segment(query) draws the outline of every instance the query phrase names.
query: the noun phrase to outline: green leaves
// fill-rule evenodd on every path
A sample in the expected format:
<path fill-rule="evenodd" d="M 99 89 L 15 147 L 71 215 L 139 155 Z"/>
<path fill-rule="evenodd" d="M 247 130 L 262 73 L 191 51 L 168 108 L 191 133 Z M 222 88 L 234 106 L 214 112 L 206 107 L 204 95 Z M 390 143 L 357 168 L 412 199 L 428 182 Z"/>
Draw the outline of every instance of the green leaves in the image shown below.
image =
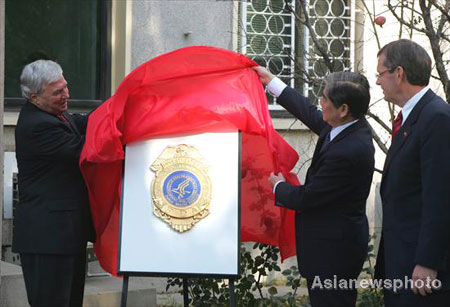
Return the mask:
<path fill-rule="evenodd" d="M 240 250 L 240 270 L 241 274 L 240 278 L 235 281 L 235 297 L 237 306 L 299 306 L 303 307 L 310 306 L 308 297 L 297 293 L 300 288 L 306 289 L 306 280 L 300 278 L 300 274 L 296 264 L 282 271 L 278 264 L 279 258 L 279 249 L 265 244 L 256 243 L 249 249 L 242 246 Z M 188 288 L 191 306 L 224 306 L 229 304 L 229 289 L 228 280 L 208 278 L 193 278 L 188 280 Z M 382 306 L 383 298 L 382 290 L 377 289 L 359 289 L 358 296 L 357 306 L 364 307 L 375 307 Z M 290 287 L 291 291 L 286 294 L 280 295 L 277 288 L 274 286 L 267 287 L 267 292 L 263 291 L 263 277 L 267 276 L 272 272 L 280 272 L 286 279 L 286 286 Z M 366 263 L 362 273 L 362 278 L 373 278 L 374 274 L 374 265 L 375 259 L 374 246 L 375 236 L 371 236 L 369 243 L 368 254 Z M 166 291 L 173 287 L 182 288 L 182 279 L 176 278 L 168 278 L 167 282 Z"/>
<path fill-rule="evenodd" d="M 276 288 L 272 286 L 272 288 L 271 286 L 268 290 L 268 293 L 272 296 L 276 296 L 274 295 L 278 294 L 277 288 Z"/>
<path fill-rule="evenodd" d="M 268 289 L 269 298 L 263 294 L 262 276 L 268 276 L 271 271 L 281 272 L 281 269 L 278 264 L 279 256 L 279 249 L 265 244 L 255 243 L 251 250 L 247 250 L 243 245 L 240 250 L 240 267 L 241 277 L 235 283 L 235 295 L 237 306 L 295 306 L 295 298 L 292 296 L 300 285 L 300 281 L 297 268 L 293 266 L 288 270 L 283 271 L 282 275 L 290 277 L 288 284 L 294 289 L 294 293 L 283 297 L 276 296 L 278 293 L 277 288 L 273 286 Z M 190 304 L 194 306 L 222 306 L 229 303 L 229 289 L 227 280 L 208 278 L 192 278 L 188 280 L 188 287 Z M 167 282 L 166 291 L 173 287 L 182 287 L 182 279 L 178 278 L 168 278 Z"/>

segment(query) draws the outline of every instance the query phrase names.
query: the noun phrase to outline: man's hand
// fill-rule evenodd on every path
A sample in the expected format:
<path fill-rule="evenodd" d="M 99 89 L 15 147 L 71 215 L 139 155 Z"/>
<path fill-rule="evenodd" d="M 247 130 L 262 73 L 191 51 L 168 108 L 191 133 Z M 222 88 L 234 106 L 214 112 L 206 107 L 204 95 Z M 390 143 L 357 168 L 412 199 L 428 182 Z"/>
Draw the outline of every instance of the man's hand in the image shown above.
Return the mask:
<path fill-rule="evenodd" d="M 251 68 L 258 74 L 260 80 L 263 85 L 267 85 L 275 76 L 269 71 L 265 68 L 261 66 L 255 66 Z"/>
<path fill-rule="evenodd" d="M 282 173 L 278 173 L 276 176 L 274 173 L 271 173 L 268 179 L 271 186 L 273 188 L 276 183 L 280 181 L 284 181 L 283 182 L 285 181 L 284 175 L 283 177 Z"/>
<path fill-rule="evenodd" d="M 414 269 L 412 275 L 413 285 L 412 289 L 415 294 L 419 294 L 419 293 L 423 296 L 425 296 L 432 293 L 432 285 L 431 287 L 432 282 L 436 279 L 437 275 L 437 271 L 417 264 Z M 423 287 L 415 287 L 418 285 L 421 286 L 423 283 Z"/>

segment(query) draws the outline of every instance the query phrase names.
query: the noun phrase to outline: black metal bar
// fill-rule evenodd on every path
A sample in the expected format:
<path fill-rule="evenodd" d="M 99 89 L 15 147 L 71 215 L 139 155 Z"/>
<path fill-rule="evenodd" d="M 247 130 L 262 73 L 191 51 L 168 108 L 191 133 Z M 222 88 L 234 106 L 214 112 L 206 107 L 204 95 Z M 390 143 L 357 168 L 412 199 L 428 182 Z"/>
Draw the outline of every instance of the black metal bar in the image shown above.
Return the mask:
<path fill-rule="evenodd" d="M 128 275 L 124 275 L 123 278 L 122 296 L 121 299 L 121 307 L 126 307 L 127 303 L 128 285 L 129 277 Z"/>
<path fill-rule="evenodd" d="M 187 278 L 183 278 L 183 295 L 184 307 L 188 307 L 189 306 L 188 289 L 188 283 Z"/>
<path fill-rule="evenodd" d="M 234 307 L 236 306 L 235 295 L 235 289 L 234 278 L 229 278 L 229 287 L 230 303 L 230 307 Z"/>
<path fill-rule="evenodd" d="M 102 100 L 87 100 L 73 99 L 69 99 L 68 104 L 69 108 L 69 112 L 80 113 L 79 111 L 91 111 L 102 104 Z M 15 112 L 20 110 L 25 104 L 26 100 L 22 98 L 4 98 L 4 107 L 5 111 Z"/>

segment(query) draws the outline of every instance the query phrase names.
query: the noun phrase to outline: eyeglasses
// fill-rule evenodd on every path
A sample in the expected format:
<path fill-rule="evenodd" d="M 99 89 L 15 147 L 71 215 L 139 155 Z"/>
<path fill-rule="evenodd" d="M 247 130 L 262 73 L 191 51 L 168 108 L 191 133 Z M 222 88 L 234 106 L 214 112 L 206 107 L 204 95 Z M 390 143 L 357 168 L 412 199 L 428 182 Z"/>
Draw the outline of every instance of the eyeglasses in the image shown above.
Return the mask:
<path fill-rule="evenodd" d="M 394 68 L 392 69 L 387 69 L 379 73 L 376 73 L 375 75 L 376 79 L 378 79 L 384 74 L 387 72 L 391 73 L 396 69 Z"/>

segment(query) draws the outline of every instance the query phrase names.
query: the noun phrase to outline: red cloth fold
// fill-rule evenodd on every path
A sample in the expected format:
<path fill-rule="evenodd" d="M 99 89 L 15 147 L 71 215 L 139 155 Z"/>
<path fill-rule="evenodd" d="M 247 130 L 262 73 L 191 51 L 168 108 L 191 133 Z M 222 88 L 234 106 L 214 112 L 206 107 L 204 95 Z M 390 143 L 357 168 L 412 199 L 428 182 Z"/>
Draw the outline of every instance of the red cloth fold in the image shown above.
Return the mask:
<path fill-rule="evenodd" d="M 257 75 L 250 67 L 258 65 L 253 61 L 238 53 L 211 47 L 187 47 L 155 58 L 138 67 L 125 78 L 114 95 L 90 115 L 86 136 L 86 142 L 80 158 L 80 166 L 88 188 L 94 224 L 97 236 L 95 251 L 101 265 L 108 273 L 117 274 L 118 239 L 120 207 L 121 183 L 125 145 L 135 141 L 158 137 L 213 132 L 242 131 L 241 198 L 241 236 L 243 241 L 255 241 L 280 247 L 282 259 L 295 255 L 294 211 L 274 207 L 274 197 L 267 178 L 270 172 L 283 172 L 291 184 L 298 184 L 298 178 L 289 172 L 298 160 L 298 155 L 274 129 L 268 109 L 265 93 Z"/>

